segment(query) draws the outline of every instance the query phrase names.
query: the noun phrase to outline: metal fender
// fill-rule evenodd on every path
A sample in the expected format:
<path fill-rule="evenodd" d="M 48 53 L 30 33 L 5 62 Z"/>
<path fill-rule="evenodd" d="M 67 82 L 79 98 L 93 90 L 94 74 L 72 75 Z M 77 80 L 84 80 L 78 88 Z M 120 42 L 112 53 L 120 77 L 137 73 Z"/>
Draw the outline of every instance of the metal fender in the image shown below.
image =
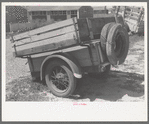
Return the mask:
<path fill-rule="evenodd" d="M 59 59 L 60 59 L 67 63 L 70 67 L 73 73 L 76 78 L 82 78 L 82 74 L 81 69 L 78 64 L 71 59 L 65 56 L 57 54 L 52 54 L 54 55 L 51 55 L 45 58 L 41 65 L 40 70 L 40 79 L 43 80 L 44 72 L 44 70 L 46 66 L 49 62 L 50 60 Z"/>

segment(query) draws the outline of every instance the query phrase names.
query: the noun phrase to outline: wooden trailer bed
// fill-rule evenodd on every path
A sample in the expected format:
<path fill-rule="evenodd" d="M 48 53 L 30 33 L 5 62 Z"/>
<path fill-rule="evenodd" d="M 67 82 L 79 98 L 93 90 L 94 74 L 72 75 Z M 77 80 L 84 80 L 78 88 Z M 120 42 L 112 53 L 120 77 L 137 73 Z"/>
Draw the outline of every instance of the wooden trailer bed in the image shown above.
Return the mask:
<path fill-rule="evenodd" d="M 73 46 L 75 46 L 90 42 L 90 40 L 99 39 L 100 37 L 100 33 L 103 26 L 107 23 L 111 22 L 115 22 L 115 20 L 114 16 L 108 16 L 110 17 L 95 18 L 91 18 L 81 19 L 73 18 L 59 22 L 55 23 L 26 32 L 13 36 L 12 38 L 14 50 L 14 55 L 17 57 L 19 57 L 31 55 L 50 51 L 57 50 Z"/>

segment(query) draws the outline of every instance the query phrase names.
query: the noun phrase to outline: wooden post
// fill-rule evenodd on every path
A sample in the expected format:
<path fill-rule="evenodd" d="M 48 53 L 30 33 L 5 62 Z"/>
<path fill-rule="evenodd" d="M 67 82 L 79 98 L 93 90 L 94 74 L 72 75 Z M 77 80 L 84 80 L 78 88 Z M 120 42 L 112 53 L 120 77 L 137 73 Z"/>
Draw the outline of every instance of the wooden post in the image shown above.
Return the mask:
<path fill-rule="evenodd" d="M 28 12 L 28 21 L 31 22 L 32 22 L 32 12 Z"/>
<path fill-rule="evenodd" d="M 71 11 L 67 11 L 66 15 L 67 13 L 67 19 L 71 18 Z"/>
<path fill-rule="evenodd" d="M 46 12 L 47 20 L 47 22 L 50 22 L 51 20 L 50 12 L 48 12 L 50 11 Z"/>
<path fill-rule="evenodd" d="M 79 20 L 79 10 L 77 10 L 77 17 Z"/>
<path fill-rule="evenodd" d="M 116 14 L 116 18 L 118 15 L 118 13 L 120 9 L 120 6 L 118 6 Z"/>
<path fill-rule="evenodd" d="M 127 17 L 125 16 L 126 12 L 126 7 L 125 5 L 123 16 L 123 18 Z"/>
<path fill-rule="evenodd" d="M 94 39 L 93 30 L 92 32 L 92 28 L 91 19 L 90 21 L 87 17 L 86 19 L 87 23 L 89 32 L 90 34 L 89 33 L 90 37 L 89 35 L 90 39 Z"/>
<path fill-rule="evenodd" d="M 140 12 L 137 22 L 137 27 L 135 31 L 137 31 L 137 30 L 139 27 L 141 23 L 142 18 L 141 20 L 143 13 L 143 8 L 142 6 Z"/>

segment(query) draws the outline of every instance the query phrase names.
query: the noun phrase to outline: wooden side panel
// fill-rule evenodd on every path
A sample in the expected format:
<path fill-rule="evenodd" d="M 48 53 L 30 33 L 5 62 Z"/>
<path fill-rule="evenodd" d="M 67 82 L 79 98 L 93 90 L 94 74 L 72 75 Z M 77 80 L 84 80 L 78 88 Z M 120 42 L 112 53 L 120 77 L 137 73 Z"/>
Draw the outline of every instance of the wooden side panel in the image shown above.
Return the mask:
<path fill-rule="evenodd" d="M 100 34 L 102 29 L 104 25 L 111 22 L 115 22 L 115 17 L 113 16 L 106 16 L 108 17 L 93 18 L 89 18 L 90 22 L 91 20 L 92 29 L 94 37 L 94 39 L 98 39 L 100 38 Z M 78 19 L 78 25 L 79 33 L 81 41 L 89 41 L 90 39 L 90 35 L 86 19 Z"/>
<path fill-rule="evenodd" d="M 66 35 L 60 35 L 62 36 L 55 37 L 48 39 L 36 42 L 33 42 L 29 44 L 21 45 L 23 46 L 18 46 L 16 47 L 17 55 L 18 56 L 28 55 L 37 53 L 44 52 L 48 51 L 61 49 L 69 46 L 76 45 L 78 42 L 76 36 L 76 32 L 74 31 L 75 32 L 64 34 Z"/>
<path fill-rule="evenodd" d="M 90 36 L 89 28 L 88 30 L 87 20 L 85 19 L 78 19 L 78 24 L 79 32 L 80 40 L 83 41 L 89 41 L 90 39 L 89 34 Z"/>
<path fill-rule="evenodd" d="M 37 41 L 50 38 L 52 37 L 56 37 L 67 33 L 74 32 L 75 30 L 75 29 L 74 25 L 70 25 L 72 26 L 64 27 L 60 29 L 45 33 L 31 36 L 30 38 L 22 39 L 21 41 L 15 42 L 16 47 L 18 45 L 22 45 L 36 41 Z M 77 30 L 78 30 L 78 26 L 76 25 Z"/>
<path fill-rule="evenodd" d="M 23 33 L 17 35 L 13 37 L 15 41 L 16 40 L 17 40 L 29 37 L 32 35 L 33 35 L 45 32 L 59 28 L 64 27 L 70 25 L 72 25 L 74 23 L 72 18 L 67 20 L 66 20 L 52 24 L 45 26 L 44 26 L 40 28 L 36 29 Z M 76 24 L 77 21 L 76 18 L 74 18 Z"/>
<path fill-rule="evenodd" d="M 84 47 L 78 46 L 73 47 L 67 48 L 60 52 L 68 53 L 69 54 L 76 59 L 79 63 L 81 67 L 92 66 L 92 65 L 89 53 L 88 48 L 83 46 Z M 51 55 L 51 51 L 49 54 L 42 56 L 40 53 L 40 55 L 36 57 L 32 57 L 32 61 L 34 70 L 34 72 L 36 72 L 40 71 L 40 68 L 43 61 L 47 56 Z"/>
<path fill-rule="evenodd" d="M 115 22 L 115 17 L 111 16 L 110 17 L 98 18 L 92 18 L 90 19 L 92 24 L 93 34 L 95 35 L 99 34 L 99 36 L 104 25 L 111 22 Z"/>
<path fill-rule="evenodd" d="M 85 48 L 84 48 L 77 50 L 79 49 L 75 50 L 74 50 L 70 52 L 66 52 L 72 55 L 79 63 L 81 67 L 88 66 L 92 66 L 92 62 L 91 61 L 89 52 L 87 47 Z"/>

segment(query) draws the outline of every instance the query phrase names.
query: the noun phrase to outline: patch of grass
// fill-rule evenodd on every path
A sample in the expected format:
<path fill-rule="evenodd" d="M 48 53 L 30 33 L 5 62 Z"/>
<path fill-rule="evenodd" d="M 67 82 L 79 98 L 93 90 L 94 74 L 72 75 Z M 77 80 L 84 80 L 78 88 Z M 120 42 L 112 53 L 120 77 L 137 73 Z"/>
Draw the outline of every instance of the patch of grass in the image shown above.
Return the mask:
<path fill-rule="evenodd" d="M 48 91 L 49 93 L 47 86 L 37 82 L 32 82 L 30 78 L 29 77 L 26 77 L 22 78 L 16 79 L 8 83 L 6 87 L 6 101 L 49 101 L 49 97 L 47 95 Z"/>

